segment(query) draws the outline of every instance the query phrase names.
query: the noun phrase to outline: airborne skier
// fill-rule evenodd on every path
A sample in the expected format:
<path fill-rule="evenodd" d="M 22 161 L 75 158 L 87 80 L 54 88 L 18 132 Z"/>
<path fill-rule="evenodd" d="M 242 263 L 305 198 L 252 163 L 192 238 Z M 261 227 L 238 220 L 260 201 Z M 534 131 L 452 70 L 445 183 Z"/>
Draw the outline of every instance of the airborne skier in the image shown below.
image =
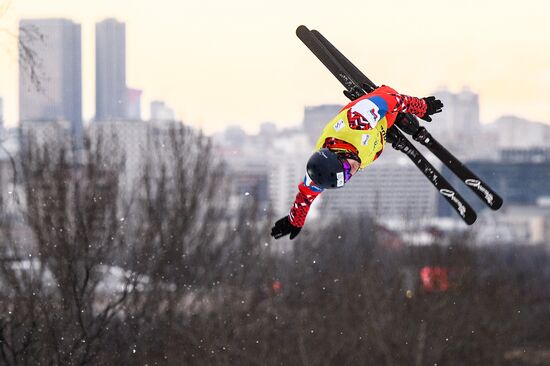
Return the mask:
<path fill-rule="evenodd" d="M 296 29 L 297 36 L 337 79 L 345 88 L 344 93 L 351 101 L 324 129 L 316 147 L 316 151 L 308 162 L 304 181 L 299 184 L 299 191 L 289 214 L 277 221 L 270 234 L 277 239 L 290 233 L 290 240 L 297 236 L 304 224 L 312 202 L 326 188 L 341 188 L 359 169 L 364 168 L 378 158 L 384 147 L 386 140 L 395 149 L 405 154 L 459 215 L 467 225 L 472 225 L 478 216 L 471 206 L 441 174 L 400 131 L 407 133 L 431 152 L 492 210 L 498 210 L 503 204 L 502 198 L 488 185 L 436 140 L 425 128 L 420 126 L 414 115 L 429 122 L 432 114 L 441 112 L 443 104 L 433 96 L 420 99 L 399 94 L 393 89 L 386 86 L 378 87 L 319 32 L 302 25 Z"/>
<path fill-rule="evenodd" d="M 382 86 L 349 103 L 325 127 L 316 145 L 316 150 L 307 162 L 305 178 L 298 186 L 299 191 L 288 215 L 278 220 L 272 229 L 271 234 L 276 239 L 290 234 L 290 239 L 294 239 L 299 233 L 304 224 L 311 205 L 315 198 L 325 189 L 341 188 L 358 170 L 363 169 L 377 159 L 382 152 L 386 141 L 386 134 L 388 129 L 393 126 L 398 113 L 410 113 L 426 121 L 431 121 L 431 115 L 441 112 L 443 106 L 442 102 L 433 96 L 418 98 L 400 94 L 388 86 Z"/>

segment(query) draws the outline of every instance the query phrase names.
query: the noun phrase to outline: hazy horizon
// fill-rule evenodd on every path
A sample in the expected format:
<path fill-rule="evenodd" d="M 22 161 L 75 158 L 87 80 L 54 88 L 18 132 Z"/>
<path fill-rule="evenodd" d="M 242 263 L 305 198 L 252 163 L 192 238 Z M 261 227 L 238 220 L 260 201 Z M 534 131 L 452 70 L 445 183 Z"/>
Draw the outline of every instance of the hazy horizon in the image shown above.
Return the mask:
<path fill-rule="evenodd" d="M 301 24 L 320 31 L 328 38 L 375 82 L 390 85 L 406 95 L 425 96 L 442 87 L 457 91 L 466 86 L 480 95 L 481 122 L 490 122 L 503 115 L 512 115 L 550 124 L 550 104 L 545 101 L 550 94 L 550 24 L 546 20 L 550 3 L 532 0 L 525 0 L 521 5 L 504 7 L 497 1 L 449 3 L 432 0 L 371 4 L 353 0 L 344 6 L 314 1 L 266 3 L 249 0 L 237 0 L 229 3 L 214 0 L 191 3 L 164 0 L 158 2 L 121 0 L 115 3 L 105 0 L 93 2 L 59 0 L 47 2 L 36 0 L 14 0 L 0 20 L 0 28 L 16 33 L 18 21 L 24 18 L 68 18 L 82 25 L 83 112 L 85 121 L 94 116 L 95 71 L 94 24 L 110 16 L 127 24 L 127 86 L 144 90 L 142 102 L 145 112 L 152 99 L 164 100 L 185 123 L 202 128 L 209 133 L 222 130 L 229 125 L 238 125 L 248 132 L 254 132 L 262 122 L 272 121 L 282 128 L 300 123 L 305 105 L 345 103 L 342 88 L 336 80 L 295 36 L 295 28 Z M 17 84 L 18 80 L 17 49 L 13 37 L 0 31 L 0 95 L 4 100 L 4 118 L 9 127 L 17 122 L 18 111 Z"/>

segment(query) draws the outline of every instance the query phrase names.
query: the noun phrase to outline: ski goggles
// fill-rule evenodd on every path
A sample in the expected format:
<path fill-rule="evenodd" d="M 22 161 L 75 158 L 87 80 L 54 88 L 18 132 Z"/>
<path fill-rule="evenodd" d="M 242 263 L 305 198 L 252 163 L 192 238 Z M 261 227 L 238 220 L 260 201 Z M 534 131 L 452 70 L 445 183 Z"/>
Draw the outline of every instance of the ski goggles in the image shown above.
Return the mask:
<path fill-rule="evenodd" d="M 352 172 L 351 174 L 352 169 L 351 165 L 348 161 L 347 159 L 357 160 L 360 164 L 360 161 L 357 156 L 353 153 L 346 151 L 338 151 L 336 153 L 339 159 L 342 164 L 344 171 L 344 182 L 347 182 L 352 176 Z"/>
<path fill-rule="evenodd" d="M 344 158 L 341 158 L 340 160 L 344 169 L 344 182 L 346 183 L 352 176 L 351 172 L 352 168 L 350 163 Z"/>

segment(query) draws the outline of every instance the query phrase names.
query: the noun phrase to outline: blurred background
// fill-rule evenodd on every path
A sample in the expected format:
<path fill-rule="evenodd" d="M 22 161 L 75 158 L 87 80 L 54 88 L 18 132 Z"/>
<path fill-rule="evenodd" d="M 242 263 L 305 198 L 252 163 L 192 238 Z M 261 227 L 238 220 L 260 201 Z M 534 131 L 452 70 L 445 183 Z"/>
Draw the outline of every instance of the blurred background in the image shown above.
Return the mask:
<path fill-rule="evenodd" d="M 313 1 L 266 3 L 243 0 L 228 2 L 126 1 L 13 0 L 0 2 L 0 364 L 291 365 L 347 364 L 352 365 L 550 365 L 550 103 L 549 3 L 531 0 L 509 7 L 496 2 L 398 1 L 381 5 L 354 1 L 341 5 Z M 275 220 L 288 213 L 318 134 L 346 102 L 339 84 L 293 33 L 300 23 L 319 30 L 374 81 L 418 97 L 435 94 L 446 106 L 426 128 L 504 198 L 502 210 L 490 211 L 427 151 L 419 147 L 478 212 L 478 221 L 468 228 L 406 157 L 388 147 L 382 157 L 338 191 L 324 193 L 314 204 L 305 227 L 296 241 L 274 240 L 268 235 Z"/>

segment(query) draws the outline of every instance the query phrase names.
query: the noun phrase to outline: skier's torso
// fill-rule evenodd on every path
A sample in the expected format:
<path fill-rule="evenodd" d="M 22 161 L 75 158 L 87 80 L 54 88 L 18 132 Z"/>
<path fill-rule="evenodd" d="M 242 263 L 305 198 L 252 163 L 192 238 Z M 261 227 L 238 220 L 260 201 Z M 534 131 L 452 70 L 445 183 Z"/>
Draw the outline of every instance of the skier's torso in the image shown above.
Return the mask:
<path fill-rule="evenodd" d="M 372 163 L 380 154 L 384 147 L 387 128 L 393 124 L 395 117 L 392 113 L 388 114 L 388 106 L 383 97 L 370 95 L 359 99 L 349 104 L 332 120 L 326 125 L 316 145 L 317 150 L 323 147 L 328 139 L 333 138 L 344 141 L 354 146 L 358 151 L 359 158 L 361 159 L 361 169 Z"/>

